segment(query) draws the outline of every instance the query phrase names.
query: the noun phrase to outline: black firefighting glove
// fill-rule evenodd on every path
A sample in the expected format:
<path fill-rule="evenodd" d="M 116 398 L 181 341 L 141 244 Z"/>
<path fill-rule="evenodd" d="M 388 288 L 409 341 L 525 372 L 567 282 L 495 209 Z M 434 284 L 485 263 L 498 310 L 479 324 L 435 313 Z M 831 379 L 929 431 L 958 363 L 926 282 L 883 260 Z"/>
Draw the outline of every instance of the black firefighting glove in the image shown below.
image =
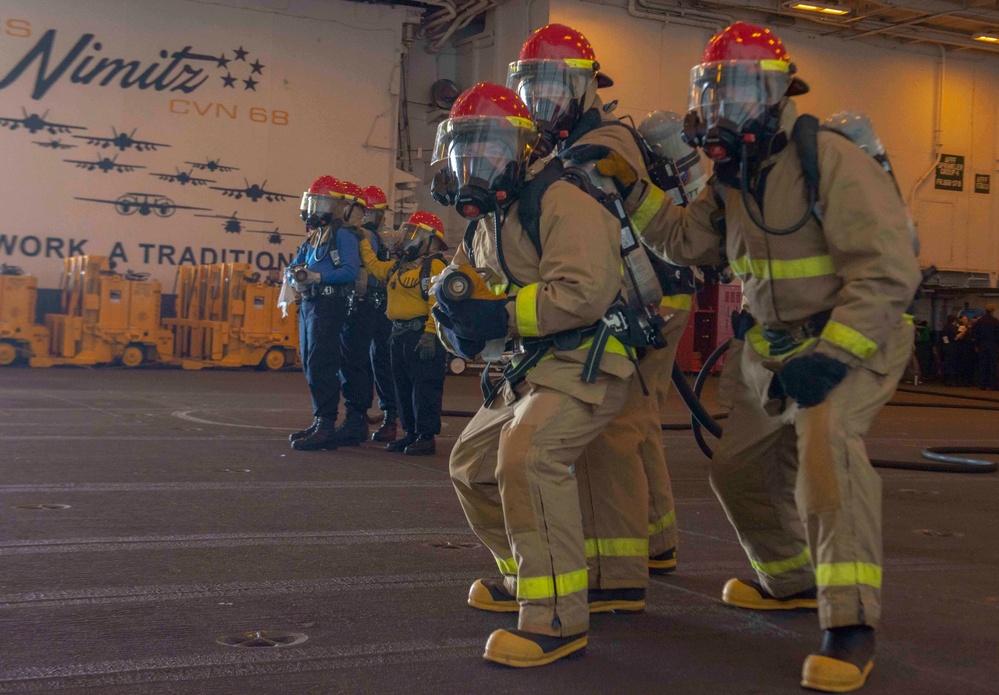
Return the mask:
<path fill-rule="evenodd" d="M 423 332 L 419 339 L 416 349 L 418 356 L 421 361 L 429 361 L 433 359 L 436 354 L 438 341 L 437 336 L 433 333 L 427 332 Z"/>
<path fill-rule="evenodd" d="M 795 400 L 801 408 L 806 408 L 816 406 L 822 403 L 834 388 L 842 382 L 848 371 L 847 365 L 835 359 L 821 354 L 814 353 L 790 359 L 779 373 L 778 378 L 787 395 Z"/>
<path fill-rule="evenodd" d="M 435 305 L 432 310 L 439 329 L 443 335 L 443 339 L 452 351 L 464 359 L 473 360 L 486 348 L 486 341 L 466 338 L 457 334 L 451 316 L 441 310 L 440 305 Z"/>

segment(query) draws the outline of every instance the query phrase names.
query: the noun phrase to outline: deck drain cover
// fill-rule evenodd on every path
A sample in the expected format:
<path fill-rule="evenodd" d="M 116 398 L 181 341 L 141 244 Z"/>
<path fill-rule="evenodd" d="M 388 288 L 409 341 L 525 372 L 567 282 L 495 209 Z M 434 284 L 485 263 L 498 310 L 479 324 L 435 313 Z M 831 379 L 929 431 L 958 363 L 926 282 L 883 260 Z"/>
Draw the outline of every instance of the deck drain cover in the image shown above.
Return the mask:
<path fill-rule="evenodd" d="M 221 468 L 215 469 L 216 472 L 231 473 L 247 473 L 252 471 L 248 468 L 230 468 Z"/>
<path fill-rule="evenodd" d="M 449 541 L 445 542 L 437 542 L 429 544 L 432 547 L 446 549 L 469 549 L 478 547 L 480 544 L 473 542 L 454 542 Z"/>
<path fill-rule="evenodd" d="M 16 505 L 16 508 L 27 510 L 39 510 L 43 511 L 56 510 L 61 510 L 70 508 L 70 505 L 64 504 L 25 504 L 23 505 Z"/>
<path fill-rule="evenodd" d="M 249 648 L 274 648 L 294 646 L 305 642 L 308 638 L 305 634 L 292 632 L 270 631 L 250 631 L 217 637 L 216 642 L 225 646 Z"/>
<path fill-rule="evenodd" d="M 948 531 L 942 531 L 930 529 L 917 529 L 913 532 L 920 534 L 935 537 L 963 537 L 963 533 Z"/>

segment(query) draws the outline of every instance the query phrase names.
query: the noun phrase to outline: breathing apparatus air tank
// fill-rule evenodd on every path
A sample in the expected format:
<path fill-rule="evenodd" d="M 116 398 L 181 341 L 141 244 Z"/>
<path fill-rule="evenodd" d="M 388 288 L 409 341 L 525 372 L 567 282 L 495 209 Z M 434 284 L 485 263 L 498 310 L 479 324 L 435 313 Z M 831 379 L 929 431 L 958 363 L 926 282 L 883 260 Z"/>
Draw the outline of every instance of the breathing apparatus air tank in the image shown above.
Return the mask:
<path fill-rule="evenodd" d="M 891 177 L 901 197 L 892 167 L 884 146 L 867 115 L 858 111 L 844 110 L 830 116 L 822 122 L 821 127 L 836 131 L 849 139 L 862 150 L 873 157 Z M 910 216 L 908 221 L 910 234 L 916 255 L 920 254 L 920 243 L 917 230 L 913 221 Z"/>
<path fill-rule="evenodd" d="M 700 153 L 682 140 L 683 120 L 676 112 L 657 110 L 648 114 L 638 127 L 639 132 L 647 142 L 653 155 L 660 160 L 674 163 L 684 191 L 683 197 L 675 187 L 665 191 L 671 194 L 677 204 L 682 204 L 696 197 L 707 181 L 708 176 L 701 162 Z"/>

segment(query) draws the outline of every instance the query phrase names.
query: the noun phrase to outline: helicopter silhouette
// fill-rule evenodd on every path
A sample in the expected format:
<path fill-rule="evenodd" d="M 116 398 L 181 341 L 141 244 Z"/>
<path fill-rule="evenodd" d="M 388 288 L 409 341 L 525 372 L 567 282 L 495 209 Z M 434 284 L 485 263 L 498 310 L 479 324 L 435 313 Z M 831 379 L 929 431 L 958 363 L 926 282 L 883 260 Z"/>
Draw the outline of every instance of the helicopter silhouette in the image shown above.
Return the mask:
<path fill-rule="evenodd" d="M 5 127 L 13 131 L 23 127 L 30 133 L 33 134 L 43 130 L 55 135 L 62 133 L 69 133 L 73 130 L 83 130 L 87 127 L 49 122 L 45 120 L 49 111 L 47 110 L 40 116 L 35 113 L 29 115 L 24 107 L 21 107 L 23 118 L 18 118 L 0 117 L 0 127 Z"/>
<path fill-rule="evenodd" d="M 110 200 L 81 197 L 76 197 L 77 200 L 109 204 L 114 205 L 116 212 L 121 215 L 130 215 L 137 212 L 140 216 L 154 215 L 160 217 L 170 217 L 177 209 L 194 210 L 211 210 L 207 208 L 179 205 L 175 204 L 169 197 L 158 194 L 138 193 L 127 193 L 114 200 Z"/>
<path fill-rule="evenodd" d="M 107 137 L 87 136 L 77 135 L 72 137 L 88 140 L 86 144 L 97 145 L 104 149 L 113 146 L 123 151 L 134 147 L 138 152 L 147 151 L 155 151 L 160 147 L 170 147 L 170 145 L 134 139 L 134 135 L 137 129 L 133 129 L 131 133 L 119 132 L 112 126 L 113 137 Z"/>
<path fill-rule="evenodd" d="M 201 170 L 205 170 L 213 172 L 217 171 L 223 173 L 240 170 L 238 168 L 221 164 L 221 159 L 206 159 L 206 162 L 195 162 L 185 161 L 184 163 L 188 164 L 197 169 Z"/>
<path fill-rule="evenodd" d="M 157 176 L 160 180 L 174 182 L 184 185 L 189 183 L 193 186 L 202 186 L 206 184 L 216 182 L 213 180 L 191 176 L 192 170 L 183 173 L 178 167 L 176 174 L 170 174 L 150 172 L 150 175 Z"/>
<path fill-rule="evenodd" d="M 283 194 L 265 190 L 266 182 L 266 178 L 262 184 L 249 184 L 245 178 L 246 188 L 211 187 L 212 189 L 223 191 L 223 195 L 237 199 L 244 197 L 255 203 L 262 198 L 270 202 L 283 201 L 287 199 L 296 197 L 288 194 Z"/>
<path fill-rule="evenodd" d="M 66 149 L 70 149 L 78 147 L 77 145 L 65 144 L 58 140 L 54 139 L 50 141 L 33 141 L 34 144 L 47 148 L 55 150 Z"/>
<path fill-rule="evenodd" d="M 65 159 L 64 162 L 74 163 L 77 168 L 81 168 L 91 172 L 96 171 L 107 173 L 114 171 L 118 173 L 128 173 L 144 167 L 139 165 L 119 164 L 116 161 L 118 156 L 117 154 L 112 158 L 101 158 L 98 152 L 97 159 L 92 161 L 86 160 L 77 160 Z"/>
<path fill-rule="evenodd" d="M 247 230 L 248 233 L 260 234 L 264 234 L 268 235 L 268 243 L 276 245 L 281 245 L 284 241 L 284 237 L 293 237 L 304 238 L 304 235 L 298 234 L 281 233 L 277 227 L 273 231 L 265 230 Z"/>
<path fill-rule="evenodd" d="M 196 217 L 219 219 L 225 220 L 223 228 L 226 233 L 238 234 L 243 231 L 243 224 L 249 222 L 268 224 L 272 224 L 273 221 L 245 219 L 238 218 L 236 210 L 231 216 L 219 215 L 220 214 L 211 215 L 195 214 Z"/>

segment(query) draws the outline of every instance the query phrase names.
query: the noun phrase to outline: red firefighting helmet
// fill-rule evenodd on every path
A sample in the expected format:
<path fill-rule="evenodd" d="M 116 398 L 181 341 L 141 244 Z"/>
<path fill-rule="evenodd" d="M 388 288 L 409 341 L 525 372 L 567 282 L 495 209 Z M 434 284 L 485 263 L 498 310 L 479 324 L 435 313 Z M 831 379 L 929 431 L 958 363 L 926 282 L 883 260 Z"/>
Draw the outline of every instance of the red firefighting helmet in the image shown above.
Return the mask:
<path fill-rule="evenodd" d="M 515 92 L 505 87 L 490 83 L 479 83 L 461 94 L 452 106 L 449 117 L 438 126 L 432 163 L 444 161 L 455 178 L 459 190 L 476 188 L 502 199 L 515 183 L 520 181 L 523 170 L 537 140 L 537 131 L 527 108 Z"/>
<path fill-rule="evenodd" d="M 700 63 L 692 69 L 689 108 L 711 129 L 724 119 L 740 128 L 752 120 L 761 118 L 766 109 L 779 103 L 782 98 L 807 93 L 807 84 L 795 76 L 796 69 L 780 39 L 766 28 L 739 21 L 725 28 L 710 39 Z"/>
<path fill-rule="evenodd" d="M 359 203 L 364 205 L 365 201 L 364 191 L 358 184 L 348 181 L 342 181 L 340 189 L 341 193 L 346 200 L 353 203 Z"/>
<path fill-rule="evenodd" d="M 517 62 L 511 65 L 511 74 L 518 68 L 518 64 L 533 61 L 558 61 L 564 63 L 567 67 L 592 71 L 595 75 L 598 89 L 613 86 L 613 80 L 599 71 L 599 66 L 592 45 L 582 33 L 565 25 L 552 23 L 536 30 L 522 46 Z"/>
<path fill-rule="evenodd" d="M 376 186 L 371 185 L 363 188 L 365 207 L 370 210 L 385 209 L 388 207 L 386 195 L 383 190 Z"/>
<path fill-rule="evenodd" d="M 310 227 L 326 226 L 330 223 L 335 206 L 338 200 L 342 198 L 341 182 L 329 175 L 323 175 L 314 180 L 302 197 L 300 204 L 300 217 Z"/>
<path fill-rule="evenodd" d="M 417 211 L 401 226 L 399 231 L 402 257 L 406 260 L 413 260 L 430 252 L 432 241 L 437 240 L 439 246 L 438 250 L 444 250 L 448 248 L 444 239 L 443 224 L 439 217 L 430 212 L 422 211 Z"/>

